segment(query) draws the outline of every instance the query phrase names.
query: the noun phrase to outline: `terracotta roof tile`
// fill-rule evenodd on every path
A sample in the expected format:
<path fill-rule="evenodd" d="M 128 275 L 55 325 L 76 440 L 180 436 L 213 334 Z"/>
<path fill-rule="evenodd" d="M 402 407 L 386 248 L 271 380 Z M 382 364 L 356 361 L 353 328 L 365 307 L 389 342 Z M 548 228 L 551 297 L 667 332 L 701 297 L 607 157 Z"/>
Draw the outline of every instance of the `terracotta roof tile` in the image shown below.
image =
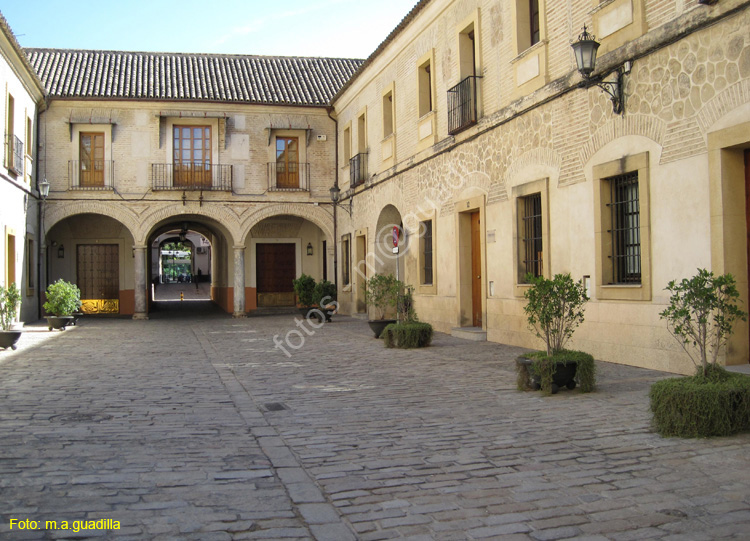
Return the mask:
<path fill-rule="evenodd" d="M 73 98 L 143 99 L 236 102 L 288 105 L 328 105 L 332 98 L 362 64 L 363 60 L 322 58 L 192 54 L 49 49 L 25 49 L 31 64 L 51 97 Z"/>

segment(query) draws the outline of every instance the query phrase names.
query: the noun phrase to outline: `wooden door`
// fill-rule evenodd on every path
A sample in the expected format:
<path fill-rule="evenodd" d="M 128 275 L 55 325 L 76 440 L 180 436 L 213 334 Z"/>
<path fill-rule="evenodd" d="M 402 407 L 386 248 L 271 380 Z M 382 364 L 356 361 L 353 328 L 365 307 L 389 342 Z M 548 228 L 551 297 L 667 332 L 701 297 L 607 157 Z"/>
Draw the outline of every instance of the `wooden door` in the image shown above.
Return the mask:
<path fill-rule="evenodd" d="M 78 245 L 76 254 L 77 284 L 81 291 L 82 309 L 83 313 L 119 313 L 119 246 L 114 244 L 108 245 L 93 244 L 95 245 Z"/>
<path fill-rule="evenodd" d="M 482 327 L 482 278 L 481 255 L 481 232 L 480 213 L 476 212 L 471 214 L 471 239 L 472 283 L 472 312 L 473 326 Z"/>
<path fill-rule="evenodd" d="M 174 126 L 173 133 L 173 185 L 177 187 L 208 188 L 212 186 L 212 172 L 211 157 L 212 153 L 211 140 L 211 126 Z"/>
<path fill-rule="evenodd" d="M 291 243 L 285 244 L 256 244 L 256 263 L 257 301 L 259 307 L 280 306 L 295 306 L 295 300 L 293 281 L 296 277 L 296 245 Z"/>
<path fill-rule="evenodd" d="M 81 187 L 104 187 L 104 133 L 85 133 L 81 132 L 80 137 L 79 167 L 80 165 L 79 178 Z"/>
<path fill-rule="evenodd" d="M 275 140 L 277 145 L 276 152 L 276 180 L 278 188 L 296 189 L 300 188 L 299 173 L 299 146 L 297 137 L 279 137 Z"/>
<path fill-rule="evenodd" d="M 744 152 L 745 180 L 746 208 L 747 247 L 748 263 L 748 284 L 750 284 L 750 149 L 746 149 Z M 749 337 L 750 339 L 750 332 Z"/>

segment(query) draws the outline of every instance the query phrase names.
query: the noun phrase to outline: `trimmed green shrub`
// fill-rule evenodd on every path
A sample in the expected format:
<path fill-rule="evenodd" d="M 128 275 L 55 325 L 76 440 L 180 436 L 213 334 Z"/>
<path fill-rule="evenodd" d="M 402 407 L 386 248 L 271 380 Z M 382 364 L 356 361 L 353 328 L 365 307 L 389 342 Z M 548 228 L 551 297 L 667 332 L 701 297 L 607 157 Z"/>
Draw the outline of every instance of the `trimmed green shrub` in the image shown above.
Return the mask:
<path fill-rule="evenodd" d="M 60 279 L 49 285 L 46 291 L 46 301 L 43 305 L 44 310 L 49 314 L 56 316 L 68 316 L 78 311 L 81 306 L 81 292 L 77 286 L 69 282 Z"/>
<path fill-rule="evenodd" d="M 293 280 L 293 285 L 294 291 L 297 296 L 299 304 L 303 307 L 310 307 L 315 304 L 314 299 L 315 279 L 311 276 L 302 273 L 300 277 Z"/>
<path fill-rule="evenodd" d="M 315 285 L 312 296 L 313 304 L 320 306 L 333 304 L 337 299 L 337 292 L 336 285 L 329 281 L 323 280 Z"/>
<path fill-rule="evenodd" d="M 711 365 L 706 372 L 700 365 L 695 376 L 666 379 L 653 384 L 650 391 L 650 400 L 655 430 L 663 436 L 692 437 L 701 437 L 724 436 L 750 430 L 750 376 L 728 372 L 721 367 Z"/>
<path fill-rule="evenodd" d="M 576 364 L 576 371 L 575 380 L 581 391 L 585 393 L 592 392 L 595 388 L 595 378 L 596 368 L 593 356 L 584 352 L 573 350 L 563 350 L 549 356 L 543 351 L 526 353 L 521 357 L 534 360 L 530 366 L 518 363 L 516 364 L 517 372 L 517 389 L 524 391 L 532 389 L 529 384 L 532 379 L 539 380 L 542 390 L 545 394 L 550 394 L 556 363 L 561 363 L 565 365 L 572 363 Z"/>
<path fill-rule="evenodd" d="M 412 321 L 412 322 L 389 324 L 384 330 L 381 336 L 383 338 L 385 347 L 391 348 L 395 347 L 405 349 L 430 346 L 433 334 L 433 329 L 431 325 L 427 323 Z"/>

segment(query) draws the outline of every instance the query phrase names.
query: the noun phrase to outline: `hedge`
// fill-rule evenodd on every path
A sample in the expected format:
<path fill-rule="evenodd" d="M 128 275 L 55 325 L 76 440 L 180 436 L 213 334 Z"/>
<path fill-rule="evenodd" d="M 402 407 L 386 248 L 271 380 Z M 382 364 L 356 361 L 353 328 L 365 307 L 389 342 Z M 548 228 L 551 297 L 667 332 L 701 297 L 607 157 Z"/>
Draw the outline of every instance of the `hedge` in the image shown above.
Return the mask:
<path fill-rule="evenodd" d="M 430 324 L 421 322 L 410 322 L 406 323 L 394 323 L 386 326 L 381 336 L 383 338 L 385 347 L 391 348 L 396 347 L 405 349 L 410 348 L 425 347 L 430 345 L 433 334 L 433 329 Z"/>
<path fill-rule="evenodd" d="M 545 351 L 531 352 L 522 355 L 522 357 L 534 360 L 529 370 L 525 365 L 517 364 L 517 386 L 519 390 L 530 390 L 529 383 L 532 376 L 540 379 L 542 390 L 548 393 L 551 385 L 554 371 L 554 364 L 560 362 L 564 364 L 571 363 L 577 364 L 575 379 L 581 391 L 585 393 L 592 392 L 595 388 L 596 367 L 593 356 L 585 352 L 573 350 L 561 350 L 548 357 Z"/>
<path fill-rule="evenodd" d="M 692 437 L 701 437 L 724 436 L 750 430 L 750 377 L 736 373 L 731 373 L 719 366 L 709 365 L 710 369 L 707 376 L 700 373 L 693 376 L 662 380 L 651 386 L 650 395 L 651 408 L 655 430 L 663 436 Z"/>

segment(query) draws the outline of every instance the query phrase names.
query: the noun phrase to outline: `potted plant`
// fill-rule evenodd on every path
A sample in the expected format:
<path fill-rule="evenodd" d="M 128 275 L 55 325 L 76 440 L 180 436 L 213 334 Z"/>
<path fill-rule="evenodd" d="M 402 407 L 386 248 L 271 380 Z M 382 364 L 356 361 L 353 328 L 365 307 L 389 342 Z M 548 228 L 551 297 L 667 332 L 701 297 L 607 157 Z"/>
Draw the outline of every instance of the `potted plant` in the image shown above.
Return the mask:
<path fill-rule="evenodd" d="M 0 348 L 4 349 L 9 347 L 14 350 L 17 348 L 17 343 L 21 336 L 22 330 L 12 328 L 16 319 L 21 299 L 20 293 L 15 283 L 11 283 L 8 288 L 0 287 Z"/>
<path fill-rule="evenodd" d="M 386 326 L 397 321 L 394 319 L 385 319 L 388 309 L 396 307 L 402 283 L 392 274 L 380 274 L 376 273 L 370 279 L 366 281 L 365 298 L 366 304 L 374 309 L 376 318 L 368 320 L 369 327 L 374 331 L 375 338 L 379 338 Z"/>
<path fill-rule="evenodd" d="M 314 297 L 315 283 L 315 279 L 312 277 L 303 273 L 300 277 L 293 280 L 293 285 L 294 291 L 297 297 L 297 305 L 303 317 L 307 318 L 310 317 L 312 309 L 315 307 Z"/>
<path fill-rule="evenodd" d="M 546 351 L 529 353 L 517 358 L 518 384 L 519 389 L 541 389 L 547 393 L 555 394 L 562 386 L 572 390 L 579 384 L 583 392 L 589 392 L 594 389 L 595 369 L 593 357 L 583 352 L 565 350 L 564 346 L 584 318 L 583 306 L 588 299 L 581 281 L 575 283 L 569 274 L 556 274 L 552 280 L 528 275 L 527 279 L 532 286 L 523 293 L 528 303 L 524 306 L 529 326 L 546 344 Z"/>
<path fill-rule="evenodd" d="M 79 288 L 75 285 L 60 279 L 49 285 L 46 291 L 46 301 L 43 306 L 44 310 L 50 315 L 46 316 L 49 330 L 56 329 L 64 330 L 74 319 L 72 314 L 78 311 L 81 307 L 80 292 Z"/>
<path fill-rule="evenodd" d="M 397 310 L 399 321 L 386 326 L 382 333 L 385 347 L 410 348 L 426 347 L 430 345 L 433 335 L 433 329 L 430 324 L 419 321 L 413 305 L 412 286 L 406 286 L 403 293 L 398 294 Z"/>
<path fill-rule="evenodd" d="M 659 314 L 667 323 L 667 327 L 696 366 L 696 373 L 692 376 L 662 380 L 652 385 L 650 392 L 650 406 L 656 431 L 665 436 L 694 437 L 722 436 L 750 430 L 750 377 L 743 374 L 731 373 L 718 365 L 718 358 L 732 332 L 736 320 L 747 320 L 747 313 L 738 308 L 739 294 L 732 274 L 717 276 L 705 269 L 698 269 L 698 274 L 680 282 L 670 281 L 666 289 L 671 293 L 668 307 Z"/>
<path fill-rule="evenodd" d="M 330 322 L 333 314 L 337 312 L 338 305 L 337 300 L 337 292 L 336 285 L 329 281 L 323 280 L 315 285 L 312 299 L 314 304 L 318 306 L 325 319 L 325 321 Z"/>

